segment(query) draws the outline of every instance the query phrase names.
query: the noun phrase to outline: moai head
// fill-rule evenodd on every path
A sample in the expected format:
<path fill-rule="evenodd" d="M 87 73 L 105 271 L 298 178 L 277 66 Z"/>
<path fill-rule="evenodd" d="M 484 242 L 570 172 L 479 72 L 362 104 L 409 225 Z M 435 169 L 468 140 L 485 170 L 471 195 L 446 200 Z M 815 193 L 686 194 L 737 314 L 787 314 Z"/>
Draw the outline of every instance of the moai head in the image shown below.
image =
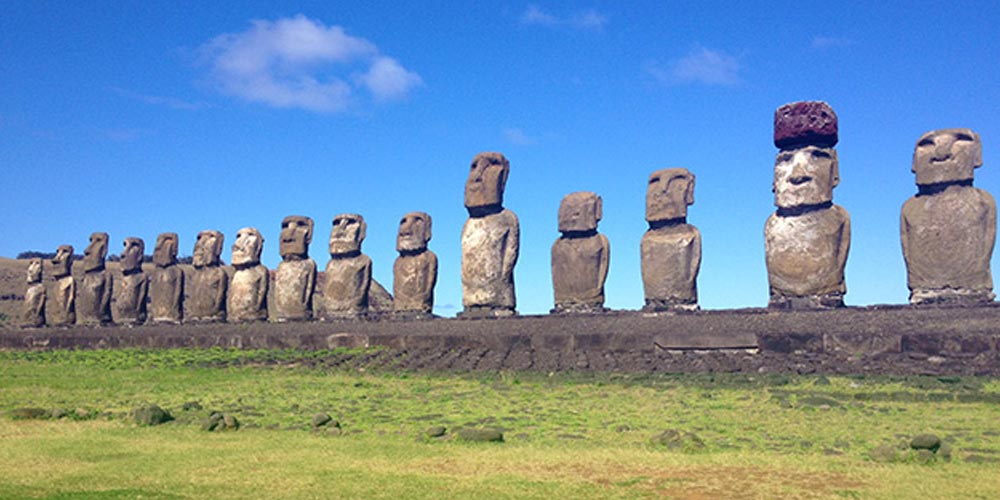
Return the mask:
<path fill-rule="evenodd" d="M 71 269 L 74 247 L 70 245 L 60 245 L 57 249 L 56 254 L 51 261 L 53 268 L 53 276 L 59 278 L 71 275 Z"/>
<path fill-rule="evenodd" d="M 29 260 L 26 276 L 26 282 L 29 284 L 41 283 L 42 279 L 42 258 L 33 258 Z"/>
<path fill-rule="evenodd" d="M 153 255 L 153 261 L 155 265 L 162 268 L 176 264 L 177 260 L 177 256 L 179 239 L 177 233 L 162 233 L 158 236 Z"/>
<path fill-rule="evenodd" d="M 282 227 L 280 235 L 279 252 L 283 259 L 288 260 L 304 259 L 308 257 L 308 248 L 312 238 L 314 223 L 311 218 L 304 216 L 296 216 L 294 215 L 285 217 L 282 222 Z"/>
<path fill-rule="evenodd" d="M 213 230 L 205 230 L 198 233 L 193 252 L 193 262 L 194 267 L 199 268 L 218 265 L 220 262 L 220 256 L 223 246 L 224 236 L 221 232 Z"/>
<path fill-rule="evenodd" d="M 431 218 L 427 213 L 421 212 L 410 212 L 403 216 L 400 222 L 398 231 L 396 248 L 398 252 L 416 252 L 425 250 L 432 235 L 432 222 Z"/>
<path fill-rule="evenodd" d="M 124 239 L 124 246 L 121 258 L 121 268 L 124 273 L 128 273 L 141 270 L 145 247 L 143 239 L 132 237 Z"/>
<path fill-rule="evenodd" d="M 232 255 L 231 264 L 235 266 L 253 266 L 259 264 L 264 241 L 264 238 L 256 228 L 248 227 L 240 229 L 237 233 L 236 239 L 232 247 Z"/>
<path fill-rule="evenodd" d="M 502 154 L 494 152 L 485 152 L 476 155 L 471 163 L 470 170 L 465 187 L 465 205 L 467 209 L 498 206 L 502 206 L 505 186 L 509 172 L 509 162 Z"/>
<path fill-rule="evenodd" d="M 561 201 L 558 213 L 558 230 L 563 233 L 571 233 L 596 231 L 598 223 L 601 219 L 603 203 L 601 197 L 592 192 L 575 192 L 565 196 Z"/>
<path fill-rule="evenodd" d="M 646 221 L 655 222 L 685 218 L 687 214 L 687 207 L 694 203 L 695 176 L 686 169 L 682 168 L 668 168 L 653 172 L 649 178 L 646 196 Z"/>
<path fill-rule="evenodd" d="M 776 158 L 772 190 L 775 195 L 775 205 L 781 208 L 790 208 L 821 204 L 831 202 L 833 197 L 833 188 L 839 184 L 839 167 L 835 146 L 838 140 L 838 119 L 831 107 L 823 101 L 804 101 L 783 105 L 776 110 L 774 120 L 774 144 L 781 149 Z"/>
<path fill-rule="evenodd" d="M 339 214 L 333 219 L 329 242 L 329 253 L 332 255 L 347 254 L 356 252 L 360 252 L 362 243 L 365 238 L 367 225 L 363 217 L 358 214 Z"/>
<path fill-rule="evenodd" d="M 89 246 L 85 249 L 83 261 L 85 272 L 102 270 L 105 265 L 105 261 L 108 250 L 108 243 L 109 237 L 107 233 L 99 232 L 91 233 Z"/>
<path fill-rule="evenodd" d="M 973 179 L 975 168 L 982 166 L 982 145 L 979 135 L 967 128 L 954 128 L 930 131 L 922 135 L 916 145 L 911 169 L 916 175 L 916 184 L 923 185 L 969 180 Z"/>

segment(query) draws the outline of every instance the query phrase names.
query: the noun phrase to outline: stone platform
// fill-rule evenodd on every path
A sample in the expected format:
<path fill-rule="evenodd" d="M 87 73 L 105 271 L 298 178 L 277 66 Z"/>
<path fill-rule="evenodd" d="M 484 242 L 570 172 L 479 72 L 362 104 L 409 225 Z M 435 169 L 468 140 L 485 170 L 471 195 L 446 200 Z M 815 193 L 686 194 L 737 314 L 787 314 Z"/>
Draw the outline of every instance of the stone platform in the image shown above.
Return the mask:
<path fill-rule="evenodd" d="M 650 314 L 632 311 L 580 316 L 524 316 L 501 319 L 282 323 L 182 325 L 178 326 L 95 327 L 0 330 L 0 349 L 81 349 L 209 347 L 252 349 L 296 348 L 310 350 L 352 348 L 342 356 L 352 362 L 393 369 L 449 370 L 620 371 L 647 372 L 760 372 L 985 375 L 1000 376 L 1000 303 L 977 307 L 934 307 L 880 306 L 819 311 L 781 311 L 753 309 Z"/>

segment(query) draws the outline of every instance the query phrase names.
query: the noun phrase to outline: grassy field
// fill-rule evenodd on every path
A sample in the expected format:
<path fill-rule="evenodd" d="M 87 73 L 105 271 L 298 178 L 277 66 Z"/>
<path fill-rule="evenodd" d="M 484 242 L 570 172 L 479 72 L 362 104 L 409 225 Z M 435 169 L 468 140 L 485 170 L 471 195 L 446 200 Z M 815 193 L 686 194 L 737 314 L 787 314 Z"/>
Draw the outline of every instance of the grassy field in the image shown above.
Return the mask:
<path fill-rule="evenodd" d="M 377 373 L 323 367 L 323 352 L 191 350 L 0 353 L 0 498 L 676 498 L 999 498 L 1000 490 L 1000 379 L 942 377 L 884 378 L 759 375 L 528 374 L 522 373 L 454 374 Z M 948 461 L 940 450 L 931 461 L 906 448 L 912 436 L 934 432 L 953 450 Z M 133 423 L 131 411 L 152 402 L 168 410 L 176 420 L 150 428 Z M 239 431 L 205 432 L 201 424 L 213 410 L 235 416 L 241 424 Z M 455 437 L 464 428 L 501 430 L 503 443 L 466 442 Z M 340 421 L 340 430 L 316 432 L 310 422 L 321 411 Z M 63 418 L 17 419 L 22 408 L 40 408 Z M 872 450 L 887 444 L 896 456 L 886 463 L 871 459 Z M 651 439 L 670 428 L 682 437 L 668 445 Z M 445 427 L 444 437 L 428 437 L 430 427 Z"/>

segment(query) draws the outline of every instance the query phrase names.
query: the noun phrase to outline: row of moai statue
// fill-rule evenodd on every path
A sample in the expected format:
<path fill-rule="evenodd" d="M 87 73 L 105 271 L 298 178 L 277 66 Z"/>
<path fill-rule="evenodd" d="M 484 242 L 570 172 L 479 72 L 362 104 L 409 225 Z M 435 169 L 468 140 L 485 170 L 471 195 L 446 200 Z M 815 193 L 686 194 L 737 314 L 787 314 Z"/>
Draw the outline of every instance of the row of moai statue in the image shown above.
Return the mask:
<path fill-rule="evenodd" d="M 266 321 L 311 321 L 318 266 L 307 254 L 313 233 L 313 220 L 303 216 L 288 216 L 282 221 L 280 252 L 282 259 L 274 274 L 273 291 L 270 271 L 259 261 L 265 240 L 258 230 L 250 227 L 239 230 L 232 248 L 231 272 L 221 265 L 224 236 L 220 231 L 208 230 L 199 233 L 193 250 L 192 269 L 187 279 L 177 260 L 178 236 L 174 233 L 159 234 L 153 256 L 154 269 L 148 274 L 141 267 L 145 245 L 140 238 L 125 238 L 120 270 L 116 277 L 104 266 L 109 242 L 107 233 L 93 233 L 83 259 L 83 276 L 74 277 L 71 272 L 73 246 L 61 245 L 52 261 L 54 281 L 47 292 L 42 280 L 42 259 L 33 259 L 29 262 L 23 321 L 24 327 L 110 324 L 133 325 L 148 322 L 163 324 Z M 361 251 L 367 225 L 360 214 L 342 214 L 334 217 L 329 242 L 330 260 L 326 268 L 320 319 L 326 320 L 363 318 L 368 314 L 372 272 L 371 259 Z M 431 217 L 423 212 L 410 212 L 401 219 L 397 240 L 398 257 L 394 267 L 393 316 L 405 318 L 432 317 L 433 292 L 437 276 L 437 257 L 427 246 L 431 236 Z M 269 317 L 268 296 L 272 296 L 273 317 Z"/>
<path fill-rule="evenodd" d="M 850 216 L 844 208 L 833 203 L 833 189 L 839 184 L 838 117 L 826 102 L 804 100 L 779 107 L 774 115 L 774 143 L 777 148 L 772 189 L 777 210 L 766 221 L 764 234 L 771 309 L 806 309 L 843 307 L 846 290 L 844 272 L 850 245 Z M 255 228 L 240 229 L 233 250 L 231 279 L 219 263 L 223 237 L 218 231 L 202 231 L 195 246 L 193 280 L 186 317 L 182 317 L 183 275 L 176 267 L 177 235 L 169 232 L 159 236 L 153 259 L 157 267 L 148 281 L 141 270 L 142 240 L 127 237 L 122 258 L 122 276 L 114 282 L 103 268 L 108 235 L 95 232 L 85 253 L 83 278 L 76 282 L 68 272 L 72 247 L 60 247 L 53 261 L 56 281 L 51 294 L 52 324 L 72 324 L 76 296 L 76 323 L 88 325 L 110 322 L 109 297 L 115 289 L 115 323 L 141 323 L 148 282 L 153 322 L 208 321 L 251 321 L 268 319 L 267 299 L 269 272 L 259 261 L 264 238 Z M 982 165 L 981 140 L 970 129 L 945 129 L 928 132 L 918 140 L 912 162 L 919 192 L 902 207 L 900 233 L 912 304 L 975 304 L 993 301 L 990 264 L 996 233 L 996 205 L 991 195 L 973 186 L 973 171 Z M 510 163 L 501 153 L 479 153 L 472 161 L 465 186 L 465 205 L 469 215 L 461 234 L 463 318 L 502 317 L 516 314 L 514 271 L 519 252 L 519 223 L 516 215 L 502 204 Z M 646 311 L 688 311 L 698 309 L 697 278 L 701 262 L 700 230 L 687 223 L 687 210 L 694 202 L 695 175 L 682 167 L 654 171 L 647 182 L 646 217 L 649 227 L 641 240 L 641 265 Z M 593 192 L 575 192 L 562 199 L 557 216 L 560 235 L 550 250 L 555 313 L 591 313 L 604 311 L 604 286 L 610 262 L 610 241 L 596 229 L 602 217 L 602 198 Z M 333 219 L 321 319 L 364 317 L 371 280 L 371 259 L 360 251 L 366 226 L 360 214 L 342 214 Z M 431 235 L 431 217 L 415 211 L 402 218 L 397 239 L 398 257 L 394 266 L 394 311 L 404 317 L 432 317 L 433 291 L 437 277 L 437 257 L 426 247 Z M 275 270 L 274 321 L 310 320 L 317 265 L 307 256 L 314 223 L 307 217 L 289 216 L 282 223 L 280 251 L 283 260 Z M 41 261 L 30 264 L 24 323 L 39 326 L 44 320 L 45 289 L 41 284 Z"/>

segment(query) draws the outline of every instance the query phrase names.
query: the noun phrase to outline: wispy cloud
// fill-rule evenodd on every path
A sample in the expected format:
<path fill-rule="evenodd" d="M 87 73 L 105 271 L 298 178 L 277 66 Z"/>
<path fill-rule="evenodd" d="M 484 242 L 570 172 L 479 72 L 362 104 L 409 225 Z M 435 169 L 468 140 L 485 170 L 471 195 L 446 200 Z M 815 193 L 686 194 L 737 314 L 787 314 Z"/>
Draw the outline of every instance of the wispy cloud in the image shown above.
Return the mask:
<path fill-rule="evenodd" d="M 222 34 L 203 44 L 199 49 L 202 59 L 209 68 L 211 79 L 222 92 L 250 101 L 281 108 L 299 108 L 320 112 L 338 112 L 346 109 L 355 102 L 356 90 L 364 89 L 377 101 L 402 99 L 413 89 L 423 83 L 419 75 L 406 69 L 395 59 L 381 54 L 376 45 L 366 39 L 349 35 L 339 26 L 328 26 L 299 14 L 293 17 L 274 20 L 253 20 L 247 32 Z"/>
<path fill-rule="evenodd" d="M 199 102 L 191 102 L 178 98 L 163 96 L 149 95 L 138 93 L 117 87 L 108 87 L 109 90 L 123 97 L 154 105 L 158 105 L 180 110 L 197 110 L 209 106 L 205 103 Z"/>
<path fill-rule="evenodd" d="M 814 36 L 811 42 L 811 48 L 820 50 L 832 48 L 846 47 L 854 44 L 854 41 L 849 39 L 840 37 Z"/>
<path fill-rule="evenodd" d="M 598 31 L 602 30 L 608 21 L 607 17 L 593 9 L 588 9 L 565 16 L 558 16 L 545 11 L 539 6 L 533 4 L 528 6 L 520 18 L 521 25 L 533 25 L 554 27 L 559 26 L 564 26 L 576 29 Z"/>
<path fill-rule="evenodd" d="M 514 145 L 522 146 L 536 144 L 535 140 L 527 135 L 519 128 L 505 128 L 502 132 L 504 138 L 509 142 Z"/>
<path fill-rule="evenodd" d="M 695 83 L 728 86 L 738 85 L 742 80 L 739 74 L 743 66 L 741 62 L 734 56 L 720 50 L 714 50 L 703 47 L 698 47 L 686 55 L 664 66 L 656 63 L 650 63 L 645 66 L 644 71 L 661 83 L 672 84 Z"/>

